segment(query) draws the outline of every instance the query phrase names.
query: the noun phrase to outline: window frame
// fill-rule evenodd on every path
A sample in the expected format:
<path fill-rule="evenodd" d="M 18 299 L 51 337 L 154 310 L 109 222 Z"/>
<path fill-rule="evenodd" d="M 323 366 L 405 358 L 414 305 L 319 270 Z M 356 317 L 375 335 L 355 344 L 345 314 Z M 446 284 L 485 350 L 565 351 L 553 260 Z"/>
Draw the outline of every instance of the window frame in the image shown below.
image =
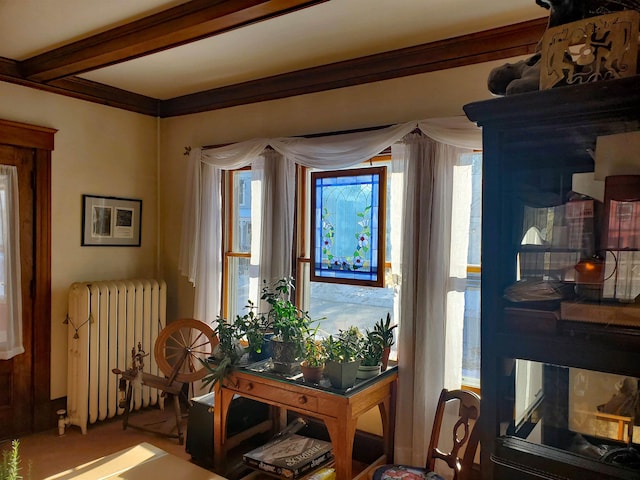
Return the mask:
<path fill-rule="evenodd" d="M 388 223 L 386 208 L 387 172 L 386 166 L 373 166 L 358 168 L 354 167 L 337 170 L 319 170 L 310 172 L 311 183 L 309 187 L 310 195 L 310 207 L 308 211 L 310 215 L 309 233 L 310 237 L 310 281 L 314 282 L 335 283 L 350 285 L 366 286 L 383 288 L 385 284 L 386 254 L 386 234 Z M 376 278 L 370 280 L 344 277 L 340 276 L 333 277 L 329 276 L 317 275 L 315 265 L 319 260 L 315 260 L 316 246 L 316 233 L 317 211 L 316 179 L 335 177 L 354 177 L 360 175 L 378 175 L 378 195 L 377 236 L 376 240 L 378 249 Z"/>
<path fill-rule="evenodd" d="M 226 319 L 230 316 L 230 300 L 229 296 L 231 279 L 230 263 L 232 258 L 251 258 L 251 251 L 247 252 L 234 251 L 234 222 L 240 220 L 235 218 L 233 206 L 235 201 L 234 186 L 234 176 L 239 172 L 248 171 L 252 170 L 249 166 L 233 170 L 226 170 L 222 172 L 222 181 L 223 185 L 222 194 L 222 210 L 224 217 L 224 227 L 222 233 L 222 240 L 223 250 L 222 254 L 223 264 L 221 296 L 221 316 Z M 246 194 L 245 192 L 244 197 L 246 199 Z M 242 203 L 246 204 L 246 200 Z"/>
<path fill-rule="evenodd" d="M 7 189 L 3 187 L 0 191 L 0 207 L 5 213 L 5 219 L 6 217 L 7 193 Z M 0 304 L 7 304 L 6 285 L 6 278 L 4 278 L 4 281 L 0 282 Z M 6 274 L 6 248 L 5 243 L 0 237 L 0 255 L 2 258 L 0 265 L 4 265 L 5 269 Z M 3 235 L 2 228 L 0 228 L 0 235 Z"/>
<path fill-rule="evenodd" d="M 305 265 L 307 265 L 310 272 L 311 266 L 310 245 L 312 244 L 308 238 L 310 231 L 309 223 L 311 195 L 309 186 L 311 179 L 310 173 L 311 168 L 298 164 L 296 167 L 296 181 L 295 218 L 294 239 L 293 244 L 295 248 L 294 256 L 295 260 L 293 270 L 293 274 L 296 286 L 300 282 L 304 282 Z M 369 163 L 370 166 L 380 163 L 388 163 L 392 159 L 390 149 L 386 150 L 364 162 L 361 164 Z M 303 288 L 295 288 L 295 297 L 296 305 L 302 307 L 305 303 L 305 293 Z M 391 262 L 386 257 L 386 235 L 385 237 L 385 253 L 384 272 L 388 271 L 391 267 Z M 386 196 L 385 198 L 385 210 L 386 208 Z"/>

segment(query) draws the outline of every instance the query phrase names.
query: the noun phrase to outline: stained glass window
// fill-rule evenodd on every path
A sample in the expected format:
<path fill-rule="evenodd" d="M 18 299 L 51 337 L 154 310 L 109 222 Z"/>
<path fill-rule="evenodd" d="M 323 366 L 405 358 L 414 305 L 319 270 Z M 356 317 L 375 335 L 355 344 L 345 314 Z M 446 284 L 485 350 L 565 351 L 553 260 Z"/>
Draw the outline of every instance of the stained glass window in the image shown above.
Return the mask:
<path fill-rule="evenodd" d="M 312 225 L 311 244 L 312 281 L 347 283 L 374 286 L 384 286 L 385 218 L 385 199 L 386 171 L 385 167 L 312 173 Z"/>

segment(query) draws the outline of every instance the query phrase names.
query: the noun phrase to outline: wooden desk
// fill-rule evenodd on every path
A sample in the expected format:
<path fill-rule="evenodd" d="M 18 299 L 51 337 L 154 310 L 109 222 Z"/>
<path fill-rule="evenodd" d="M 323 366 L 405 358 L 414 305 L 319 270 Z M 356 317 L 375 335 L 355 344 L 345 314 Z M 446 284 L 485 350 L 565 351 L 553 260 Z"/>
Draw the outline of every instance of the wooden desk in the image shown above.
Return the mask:
<path fill-rule="evenodd" d="M 356 477 L 352 476 L 352 458 L 355 433 L 358 417 L 378 405 L 382 420 L 383 434 L 383 456 L 376 460 L 375 464 L 391 462 L 393 455 L 393 442 L 395 422 L 395 405 L 397 378 L 397 367 L 392 367 L 374 379 L 368 380 L 344 392 L 332 389 L 309 386 L 299 381 L 289 380 L 283 376 L 256 372 L 244 369 L 237 370 L 215 387 L 214 429 L 214 460 L 217 472 L 223 468 L 227 449 L 232 444 L 226 436 L 228 410 L 234 395 L 240 395 L 266 403 L 278 408 L 281 428 L 289 410 L 324 421 L 332 442 L 335 458 L 336 478 L 342 480 L 365 477 L 366 471 Z"/>

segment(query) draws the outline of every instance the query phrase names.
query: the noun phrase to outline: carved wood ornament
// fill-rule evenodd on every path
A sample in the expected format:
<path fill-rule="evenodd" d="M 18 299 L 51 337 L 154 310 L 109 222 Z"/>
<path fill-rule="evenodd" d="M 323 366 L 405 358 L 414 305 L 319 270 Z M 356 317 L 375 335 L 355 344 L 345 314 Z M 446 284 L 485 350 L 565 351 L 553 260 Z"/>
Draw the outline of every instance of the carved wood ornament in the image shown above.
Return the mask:
<path fill-rule="evenodd" d="M 542 60 L 540 76 L 540 89 L 548 89 L 560 84 L 576 84 L 623 77 L 636 74 L 638 51 L 639 22 L 640 14 L 636 11 L 625 11 L 578 21 L 548 29 L 541 40 Z"/>

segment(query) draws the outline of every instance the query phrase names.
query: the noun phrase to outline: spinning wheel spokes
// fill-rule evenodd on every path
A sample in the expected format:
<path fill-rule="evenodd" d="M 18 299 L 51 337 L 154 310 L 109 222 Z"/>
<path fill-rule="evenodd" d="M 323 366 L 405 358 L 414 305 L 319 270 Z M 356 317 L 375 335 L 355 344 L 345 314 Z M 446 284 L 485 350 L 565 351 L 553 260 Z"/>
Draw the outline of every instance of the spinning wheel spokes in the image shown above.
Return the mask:
<path fill-rule="evenodd" d="M 206 370 L 198 359 L 205 359 L 210 355 L 213 348 L 217 343 L 217 339 L 212 329 L 206 323 L 193 319 L 180 319 L 169 324 L 160 332 L 155 343 L 154 352 L 156 361 L 161 371 L 167 376 L 171 376 L 174 371 L 178 371 L 175 380 L 180 382 L 191 383 L 205 376 Z"/>

